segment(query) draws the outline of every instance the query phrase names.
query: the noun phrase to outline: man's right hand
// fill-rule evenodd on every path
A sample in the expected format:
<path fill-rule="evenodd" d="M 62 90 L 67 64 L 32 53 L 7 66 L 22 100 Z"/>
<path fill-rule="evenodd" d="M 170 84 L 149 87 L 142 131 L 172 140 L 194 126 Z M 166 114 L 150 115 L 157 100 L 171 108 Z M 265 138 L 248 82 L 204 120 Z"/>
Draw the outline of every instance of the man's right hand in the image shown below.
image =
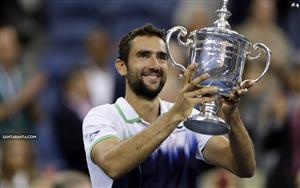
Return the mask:
<path fill-rule="evenodd" d="M 186 71 L 183 76 L 182 82 L 182 87 L 179 92 L 176 99 L 175 103 L 170 112 L 174 114 L 174 116 L 182 120 L 186 119 L 192 112 L 193 109 L 196 104 L 203 104 L 201 103 L 212 101 L 217 99 L 216 92 L 217 94 L 218 88 L 214 86 L 211 86 L 199 87 L 198 83 L 205 80 L 209 78 L 209 74 L 206 73 L 199 76 L 192 80 L 192 75 L 197 66 L 194 62 L 188 66 Z"/>

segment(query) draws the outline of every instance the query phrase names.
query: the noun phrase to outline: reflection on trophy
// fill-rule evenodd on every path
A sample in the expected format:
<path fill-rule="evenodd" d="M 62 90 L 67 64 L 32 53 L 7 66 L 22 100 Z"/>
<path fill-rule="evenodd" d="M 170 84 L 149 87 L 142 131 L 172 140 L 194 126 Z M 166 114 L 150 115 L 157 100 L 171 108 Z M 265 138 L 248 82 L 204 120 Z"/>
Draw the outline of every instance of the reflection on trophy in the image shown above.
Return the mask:
<path fill-rule="evenodd" d="M 190 48 L 188 64 L 196 63 L 197 67 L 192 76 L 194 78 L 202 74 L 207 73 L 210 75 L 208 79 L 199 83 L 199 87 L 216 86 L 219 88 L 218 96 L 225 96 L 236 87 L 241 85 L 249 80 L 242 81 L 242 77 L 246 61 L 246 59 L 251 60 L 259 59 L 262 51 L 267 57 L 266 65 L 263 72 L 258 78 L 254 79 L 254 83 L 258 81 L 264 76 L 270 65 L 271 52 L 266 45 L 259 43 L 252 45 L 250 41 L 240 34 L 230 29 L 230 26 L 227 19 L 231 14 L 227 9 L 227 4 L 228 0 L 223 0 L 223 5 L 221 9 L 216 11 L 218 15 L 218 19 L 214 23 L 214 27 L 204 28 L 192 31 L 188 36 L 187 31 L 184 27 L 180 26 L 173 27 L 168 31 L 166 40 L 167 44 L 167 52 L 169 53 L 172 65 L 186 72 L 186 68 L 180 64 L 176 63 L 171 54 L 169 46 L 171 37 L 174 33 L 177 33 L 177 40 L 180 45 Z M 200 105 L 200 113 L 190 117 L 183 123 L 185 127 L 195 132 L 212 135 L 217 135 L 226 134 L 229 130 L 229 125 L 221 118 L 217 116 L 219 109 L 219 101 L 212 101 Z M 254 51 L 254 56 L 251 56 L 250 50 Z"/>

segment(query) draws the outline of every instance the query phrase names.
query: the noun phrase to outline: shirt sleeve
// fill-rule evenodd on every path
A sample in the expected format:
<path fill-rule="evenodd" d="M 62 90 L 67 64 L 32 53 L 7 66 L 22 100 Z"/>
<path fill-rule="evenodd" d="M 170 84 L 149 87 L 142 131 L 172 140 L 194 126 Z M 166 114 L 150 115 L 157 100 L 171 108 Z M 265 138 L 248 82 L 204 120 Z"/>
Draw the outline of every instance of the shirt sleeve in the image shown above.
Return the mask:
<path fill-rule="evenodd" d="M 197 134 L 196 136 L 198 145 L 198 149 L 196 153 L 196 158 L 202 160 L 206 162 L 203 155 L 203 151 L 207 142 L 212 136 L 210 135 Z"/>
<path fill-rule="evenodd" d="M 109 119 L 107 115 L 99 110 L 97 111 L 94 109 L 88 113 L 83 122 L 83 138 L 86 155 L 91 159 L 91 153 L 95 145 L 100 142 L 106 139 L 111 138 L 116 138 L 121 139 L 120 134 L 115 127 L 115 126 L 111 120 Z M 111 107 L 107 106 L 108 110 Z"/>

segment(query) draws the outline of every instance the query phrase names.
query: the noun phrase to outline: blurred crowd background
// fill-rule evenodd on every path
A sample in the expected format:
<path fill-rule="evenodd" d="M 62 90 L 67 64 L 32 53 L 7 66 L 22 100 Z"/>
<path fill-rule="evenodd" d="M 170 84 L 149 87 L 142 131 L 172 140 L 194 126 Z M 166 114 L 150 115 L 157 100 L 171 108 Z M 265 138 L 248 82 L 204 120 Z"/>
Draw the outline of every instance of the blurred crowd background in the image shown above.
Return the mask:
<path fill-rule="evenodd" d="M 17 188 L 36 187 L 90 187 L 81 132 L 82 120 L 89 109 L 97 105 L 114 102 L 116 98 L 124 95 L 124 80 L 115 72 L 114 63 L 117 56 L 117 46 L 120 39 L 124 34 L 133 28 L 141 26 L 149 22 L 160 28 L 168 29 L 176 25 L 182 25 L 190 31 L 201 28 L 211 26 L 216 18 L 215 10 L 219 9 L 222 4 L 221 0 L 0 0 L 0 134 L 37 134 L 37 139 L 30 140 L 22 139 L 0 139 L 0 187 L 13 187 Z M 230 0 L 229 9 L 232 14 L 229 20 L 232 28 L 245 36 L 254 43 L 261 42 L 267 45 L 272 51 L 271 67 L 266 76 L 241 99 L 240 110 L 246 127 L 254 143 L 256 151 L 257 169 L 254 177 L 247 179 L 239 179 L 226 171 L 204 163 L 199 169 L 199 187 L 232 188 L 236 187 L 267 188 L 300 187 L 300 13 L 300 0 Z M 164 100 L 174 101 L 180 84 L 178 71 L 170 66 L 168 80 L 161 96 Z M 258 77 L 264 68 L 266 60 L 263 56 L 255 62 L 248 62 L 245 69 L 244 78 Z M 187 49 L 181 48 L 175 40 L 171 45 L 175 59 L 183 65 L 187 62 Z"/>

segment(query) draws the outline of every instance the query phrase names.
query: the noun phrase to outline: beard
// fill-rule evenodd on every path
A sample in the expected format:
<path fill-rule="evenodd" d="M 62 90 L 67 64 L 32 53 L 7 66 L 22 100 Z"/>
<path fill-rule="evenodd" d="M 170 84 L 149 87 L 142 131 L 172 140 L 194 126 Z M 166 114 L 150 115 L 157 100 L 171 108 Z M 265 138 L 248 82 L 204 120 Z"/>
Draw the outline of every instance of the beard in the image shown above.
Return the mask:
<path fill-rule="evenodd" d="M 166 75 L 163 71 L 162 69 L 143 69 L 141 74 L 138 73 L 130 70 L 129 65 L 128 67 L 128 73 L 126 77 L 130 88 L 136 95 L 144 98 L 148 100 L 152 100 L 156 98 L 161 91 L 165 84 L 166 80 Z M 155 74 L 161 77 L 160 81 L 158 85 L 155 89 L 152 89 L 147 86 L 143 80 L 143 75 L 148 75 L 151 74 Z"/>

